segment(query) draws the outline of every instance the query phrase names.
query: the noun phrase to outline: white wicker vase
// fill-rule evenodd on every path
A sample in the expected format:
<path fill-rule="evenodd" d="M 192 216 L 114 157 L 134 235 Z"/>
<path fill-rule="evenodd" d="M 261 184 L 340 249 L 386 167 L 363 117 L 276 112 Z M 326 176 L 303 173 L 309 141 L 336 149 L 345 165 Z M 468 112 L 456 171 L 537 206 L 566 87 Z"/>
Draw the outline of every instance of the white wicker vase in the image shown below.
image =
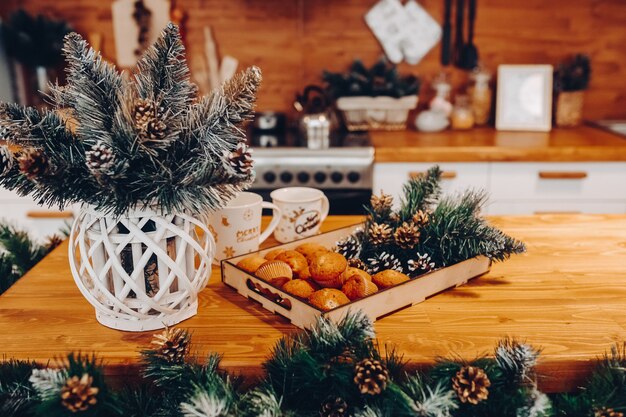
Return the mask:
<path fill-rule="evenodd" d="M 199 292 L 207 285 L 211 272 L 211 265 L 216 243 L 208 229 L 206 218 L 197 219 L 182 213 L 163 215 L 148 209 L 132 211 L 121 217 L 104 215 L 90 207 L 84 206 L 75 220 L 70 233 L 69 260 L 74 279 L 82 294 L 95 307 L 97 320 L 107 327 L 128 331 L 149 331 L 173 325 L 197 314 Z"/>

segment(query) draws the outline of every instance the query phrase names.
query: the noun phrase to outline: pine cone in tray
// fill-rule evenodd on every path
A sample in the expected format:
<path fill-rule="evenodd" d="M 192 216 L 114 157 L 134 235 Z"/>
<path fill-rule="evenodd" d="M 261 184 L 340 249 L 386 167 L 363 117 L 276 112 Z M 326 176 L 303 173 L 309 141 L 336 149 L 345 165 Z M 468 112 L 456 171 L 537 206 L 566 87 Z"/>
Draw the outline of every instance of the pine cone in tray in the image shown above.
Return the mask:
<path fill-rule="evenodd" d="M 420 233 L 419 228 L 413 223 L 405 222 L 399 227 L 398 227 L 394 233 L 394 240 L 396 244 L 400 247 L 404 249 L 410 249 L 414 247 L 419 243 Z"/>

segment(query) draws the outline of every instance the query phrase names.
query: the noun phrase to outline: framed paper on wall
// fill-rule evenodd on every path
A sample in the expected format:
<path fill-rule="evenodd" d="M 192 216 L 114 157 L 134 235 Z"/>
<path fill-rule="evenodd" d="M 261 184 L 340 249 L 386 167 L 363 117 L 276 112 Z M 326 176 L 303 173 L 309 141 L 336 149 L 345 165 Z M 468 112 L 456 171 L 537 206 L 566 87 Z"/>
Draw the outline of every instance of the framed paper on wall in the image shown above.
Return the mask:
<path fill-rule="evenodd" d="M 551 131 L 552 104 L 552 89 L 553 69 L 552 65 L 499 65 L 498 70 L 496 116 L 496 129 L 501 130 L 536 131 Z"/>

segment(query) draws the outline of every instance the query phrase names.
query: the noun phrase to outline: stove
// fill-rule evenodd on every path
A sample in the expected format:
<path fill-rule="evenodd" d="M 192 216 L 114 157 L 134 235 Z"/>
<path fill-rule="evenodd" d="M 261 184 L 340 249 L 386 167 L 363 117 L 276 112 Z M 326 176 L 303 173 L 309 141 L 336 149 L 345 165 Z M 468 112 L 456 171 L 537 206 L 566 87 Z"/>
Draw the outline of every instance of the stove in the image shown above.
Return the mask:
<path fill-rule="evenodd" d="M 248 141 L 253 150 L 256 178 L 250 190 L 262 195 L 269 201 L 269 193 L 276 188 L 299 186 L 312 187 L 322 190 L 330 200 L 330 214 L 363 214 L 363 205 L 368 203 L 372 195 L 374 151 L 368 133 L 334 133 L 326 140 L 306 143 L 296 131 L 288 131 L 276 134 L 258 133 L 253 131 L 249 136 Z"/>

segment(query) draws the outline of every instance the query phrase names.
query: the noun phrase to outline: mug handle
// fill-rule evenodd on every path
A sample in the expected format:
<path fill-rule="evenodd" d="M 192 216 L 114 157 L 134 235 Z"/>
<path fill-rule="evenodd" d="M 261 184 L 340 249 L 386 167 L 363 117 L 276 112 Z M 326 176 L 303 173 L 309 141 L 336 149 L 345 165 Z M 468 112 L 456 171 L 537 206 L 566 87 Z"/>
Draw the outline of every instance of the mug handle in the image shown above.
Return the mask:
<path fill-rule="evenodd" d="M 321 218 L 320 223 L 324 221 L 328 215 L 330 206 L 329 205 L 329 201 L 325 194 L 322 194 L 322 201 L 321 214 Z"/>
<path fill-rule="evenodd" d="M 282 212 L 279 207 L 271 203 L 267 202 L 262 202 L 262 209 L 273 209 L 273 214 L 272 219 L 270 223 L 263 232 L 259 235 L 259 243 L 263 242 L 268 238 L 278 225 L 280 218 Z"/>

